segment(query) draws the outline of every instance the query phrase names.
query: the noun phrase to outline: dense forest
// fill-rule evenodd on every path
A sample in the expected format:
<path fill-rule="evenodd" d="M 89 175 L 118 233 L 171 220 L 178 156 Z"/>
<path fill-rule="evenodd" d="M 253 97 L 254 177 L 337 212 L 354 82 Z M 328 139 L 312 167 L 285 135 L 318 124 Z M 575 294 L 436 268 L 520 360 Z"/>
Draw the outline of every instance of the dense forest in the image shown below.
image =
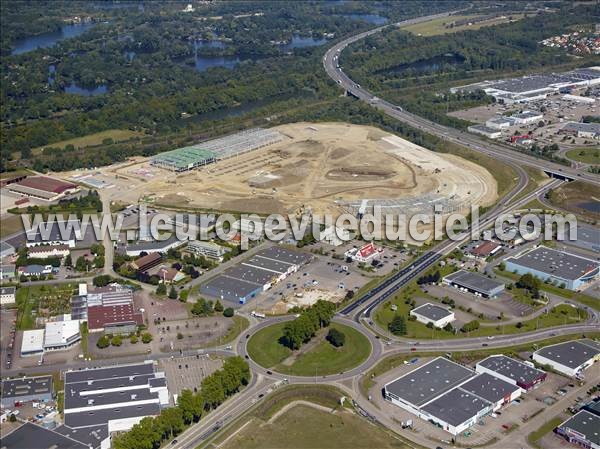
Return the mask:
<path fill-rule="evenodd" d="M 0 161 L 2 170 L 24 166 L 57 171 L 104 165 L 135 155 L 150 155 L 251 126 L 260 126 L 335 113 L 338 120 L 356 121 L 347 102 L 340 99 L 338 88 L 326 75 L 320 62 L 325 49 L 335 40 L 382 23 L 370 21 L 374 17 L 387 23 L 428 13 L 466 8 L 466 1 L 357 2 L 274 2 L 258 1 L 194 4 L 194 12 L 182 12 L 188 2 L 28 2 L 6 1 L 1 12 L 2 37 L 1 42 L 2 59 Z M 491 101 L 479 92 L 465 95 L 446 95 L 444 90 L 451 84 L 530 69 L 590 64 L 585 60 L 572 60 L 555 49 L 540 48 L 536 42 L 549 35 L 559 34 L 566 26 L 598 20 L 598 5 L 573 7 L 568 3 L 561 12 L 532 13 L 522 21 L 443 36 L 418 37 L 392 27 L 380 35 L 356 43 L 342 55 L 345 70 L 385 97 L 430 118 L 461 127 L 466 123 L 445 116 L 447 111 Z M 38 35 L 78 19 L 91 25 L 83 33 L 49 47 L 11 54 L 27 32 Z M 110 138 L 88 145 L 55 145 L 65 140 L 110 130 L 131 130 L 131 137 L 117 141 Z M 239 58 L 239 64 L 196 70 L 197 57 Z M 285 47 L 297 36 L 316 40 L 314 46 Z M 98 93 L 83 95 L 69 87 L 86 90 L 103 89 Z M 477 4 L 471 9 L 486 13 L 493 6 Z"/>
<path fill-rule="evenodd" d="M 197 128 L 204 128 L 201 117 L 208 113 L 260 101 L 262 106 L 291 99 L 312 103 L 337 96 L 338 91 L 320 67 L 320 57 L 327 42 L 372 26 L 362 15 L 380 13 L 383 20 L 396 20 L 453 7 L 462 3 L 421 1 L 407 3 L 383 2 L 368 5 L 358 2 L 220 2 L 196 5 L 193 12 L 182 12 L 188 2 L 133 2 L 126 4 L 103 2 L 69 2 L 25 3 L 12 1 L 2 8 L 2 23 L 9 31 L 2 36 L 2 106 L 0 114 L 2 125 L 2 166 L 6 168 L 15 157 L 21 164 L 57 170 L 105 164 L 125 157 L 130 146 L 123 145 L 91 159 L 71 151 L 47 149 L 43 154 L 33 149 L 64 140 L 110 129 L 130 129 L 158 139 L 160 143 L 143 147 L 143 155 L 174 147 L 174 141 L 159 136 L 171 135 L 196 137 Z M 46 17 L 59 18 L 68 23 L 76 18 L 95 24 L 84 33 L 53 46 L 11 55 L 11 50 L 23 35 L 26 20 L 36 24 L 32 29 L 39 33 L 56 27 L 43 25 L 48 20 L 39 13 L 46 10 L 52 11 Z M 217 67 L 198 72 L 193 65 L 198 54 L 209 56 L 238 56 L 243 61 L 234 68 Z M 290 48 L 283 46 L 295 36 L 317 38 L 319 46 Z M 67 87 L 74 85 L 81 89 L 104 88 L 101 95 L 82 95 L 67 92 Z M 197 43 L 210 42 L 205 47 Z"/>

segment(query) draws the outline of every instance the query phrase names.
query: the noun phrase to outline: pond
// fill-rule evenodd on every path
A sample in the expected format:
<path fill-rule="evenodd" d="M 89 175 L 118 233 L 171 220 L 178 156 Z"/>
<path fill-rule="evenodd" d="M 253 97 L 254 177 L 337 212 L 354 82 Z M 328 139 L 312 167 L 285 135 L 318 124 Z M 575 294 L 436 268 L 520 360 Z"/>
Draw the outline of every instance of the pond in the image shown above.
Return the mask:
<path fill-rule="evenodd" d="M 600 201 L 590 201 L 586 202 L 578 203 L 578 207 L 587 211 L 594 213 L 600 213 Z"/>
<path fill-rule="evenodd" d="M 41 48 L 49 48 L 55 45 L 62 40 L 79 36 L 96 25 L 94 22 L 86 22 L 84 23 L 65 25 L 58 31 L 50 32 L 18 40 L 14 44 L 15 48 L 11 52 L 12 55 L 17 55 L 29 52 Z"/>
<path fill-rule="evenodd" d="M 84 88 L 79 86 L 74 82 L 64 88 L 65 93 L 73 94 L 78 95 L 85 96 L 87 97 L 100 95 L 108 93 L 108 87 L 105 85 L 100 85 L 94 88 Z"/>
<path fill-rule="evenodd" d="M 304 48 L 321 45 L 327 42 L 326 38 L 303 37 L 299 35 L 293 35 L 291 40 L 287 43 L 279 46 L 282 50 L 289 50 L 297 48 Z"/>

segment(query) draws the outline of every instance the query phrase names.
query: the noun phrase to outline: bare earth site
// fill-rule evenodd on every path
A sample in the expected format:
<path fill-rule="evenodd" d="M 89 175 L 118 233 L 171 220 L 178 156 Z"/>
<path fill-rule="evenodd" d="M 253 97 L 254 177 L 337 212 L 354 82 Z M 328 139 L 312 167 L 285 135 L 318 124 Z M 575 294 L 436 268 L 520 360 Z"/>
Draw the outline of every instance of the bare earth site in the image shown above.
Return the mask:
<path fill-rule="evenodd" d="M 357 212 L 361 206 L 383 205 L 383 213 L 415 212 L 429 205 L 440 203 L 446 213 L 466 208 L 472 203 L 483 205 L 493 204 L 497 196 L 495 179 L 485 169 L 462 158 L 433 152 L 376 128 L 339 123 L 296 123 L 273 128 L 283 136 L 279 142 L 193 170 L 177 173 L 152 166 L 147 158 L 132 164 L 108 167 L 99 174 L 116 187 L 109 190 L 112 199 L 132 203 L 145 199 L 158 205 L 229 211 L 268 213 L 291 213 L 309 209 L 314 213 Z"/>

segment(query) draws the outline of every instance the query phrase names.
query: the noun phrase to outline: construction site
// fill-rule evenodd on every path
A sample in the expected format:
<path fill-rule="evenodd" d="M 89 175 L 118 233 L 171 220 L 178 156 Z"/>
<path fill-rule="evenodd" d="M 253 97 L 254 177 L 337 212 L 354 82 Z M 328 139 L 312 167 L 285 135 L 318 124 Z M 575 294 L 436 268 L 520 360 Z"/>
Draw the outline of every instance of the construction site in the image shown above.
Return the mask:
<path fill-rule="evenodd" d="M 192 150 L 188 147 L 161 154 L 152 158 L 138 158 L 129 163 L 106 167 L 97 171 L 116 186 L 105 193 L 113 200 L 125 203 L 149 202 L 156 206 L 260 213 L 297 213 L 302 212 L 337 215 L 341 212 L 360 213 L 380 204 L 383 213 L 431 213 L 435 204 L 440 205 L 442 214 L 465 210 L 473 203 L 485 206 L 493 203 L 497 196 L 495 179 L 487 170 L 467 160 L 451 155 L 432 152 L 374 127 L 337 123 L 295 123 L 264 130 L 251 130 L 199 144 Z M 206 158 L 206 151 L 211 151 L 210 157 Z"/>

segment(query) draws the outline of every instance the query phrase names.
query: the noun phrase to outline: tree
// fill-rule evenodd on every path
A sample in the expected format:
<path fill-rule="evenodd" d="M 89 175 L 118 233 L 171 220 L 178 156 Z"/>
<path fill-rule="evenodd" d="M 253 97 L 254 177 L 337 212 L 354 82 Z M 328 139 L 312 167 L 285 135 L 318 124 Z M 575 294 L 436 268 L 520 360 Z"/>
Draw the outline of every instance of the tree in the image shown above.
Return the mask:
<path fill-rule="evenodd" d="M 335 328 L 331 328 L 328 333 L 327 337 L 326 337 L 329 342 L 330 343 L 335 347 L 340 347 L 344 345 L 345 343 L 345 334 L 337 329 Z"/>
<path fill-rule="evenodd" d="M 217 300 L 214 305 L 214 311 L 217 312 L 223 312 L 224 310 L 224 308 L 222 304 L 219 300 Z"/>
<path fill-rule="evenodd" d="M 130 338 L 130 343 L 133 344 L 137 344 L 138 340 L 138 339 L 137 335 L 133 334 L 132 334 Z"/>
<path fill-rule="evenodd" d="M 97 342 L 96 345 L 98 348 L 103 349 L 109 346 L 111 342 L 107 335 L 104 335 L 100 337 Z"/>
<path fill-rule="evenodd" d="M 87 259 L 83 256 L 81 256 L 77 258 L 75 268 L 78 271 L 83 272 L 88 270 L 90 266 L 90 264 Z"/>
<path fill-rule="evenodd" d="M 65 267 L 72 267 L 72 258 L 70 253 L 65 257 L 64 262 Z"/>
<path fill-rule="evenodd" d="M 14 413 L 11 413 L 9 417 L 9 421 L 12 422 L 16 422 L 17 420 L 17 419 Z"/>
<path fill-rule="evenodd" d="M 111 340 L 111 345 L 114 346 L 118 347 L 122 345 L 122 337 L 119 335 L 115 335 Z"/>
<path fill-rule="evenodd" d="M 477 320 L 473 320 L 469 322 L 464 324 L 461 328 L 462 332 L 469 332 L 477 330 L 480 326 L 480 322 Z"/>
<path fill-rule="evenodd" d="M 396 315 L 389 324 L 388 327 L 389 330 L 392 334 L 400 336 L 401 335 L 406 335 L 407 331 L 406 321 L 403 315 Z"/>
<path fill-rule="evenodd" d="M 169 299 L 177 299 L 177 292 L 174 286 L 172 285 L 168 295 Z"/>
<path fill-rule="evenodd" d="M 193 306 L 191 311 L 193 315 L 202 316 L 207 316 L 213 314 L 213 305 L 212 301 L 206 300 L 204 298 L 200 297 Z"/>
<path fill-rule="evenodd" d="M 185 423 L 189 424 L 196 421 L 201 417 L 202 411 L 204 406 L 202 401 L 199 401 L 199 395 L 194 395 L 190 389 L 184 389 L 178 397 L 177 403 L 178 407 L 182 409 L 182 416 Z"/>
<path fill-rule="evenodd" d="M 447 323 L 444 328 L 444 330 L 451 333 L 454 332 L 454 329 L 451 323 Z"/>
<path fill-rule="evenodd" d="M 149 343 L 153 340 L 153 335 L 148 332 L 144 332 L 141 337 L 141 339 L 144 344 L 148 344 Z"/>
<path fill-rule="evenodd" d="M 230 307 L 227 308 L 223 310 L 223 316 L 228 317 L 233 317 L 234 315 L 234 309 Z"/>
<path fill-rule="evenodd" d="M 180 332 L 178 332 L 177 335 L 177 339 L 180 340 L 184 338 L 183 334 Z"/>
<path fill-rule="evenodd" d="M 164 296 L 167 292 L 166 285 L 163 283 L 159 283 L 157 288 L 156 290 L 156 294 L 159 295 Z"/>
<path fill-rule="evenodd" d="M 172 438 L 183 430 L 185 426 L 182 411 L 179 407 L 169 407 L 162 411 L 160 415 L 155 419 L 157 426 L 161 431 L 164 440 Z"/>

